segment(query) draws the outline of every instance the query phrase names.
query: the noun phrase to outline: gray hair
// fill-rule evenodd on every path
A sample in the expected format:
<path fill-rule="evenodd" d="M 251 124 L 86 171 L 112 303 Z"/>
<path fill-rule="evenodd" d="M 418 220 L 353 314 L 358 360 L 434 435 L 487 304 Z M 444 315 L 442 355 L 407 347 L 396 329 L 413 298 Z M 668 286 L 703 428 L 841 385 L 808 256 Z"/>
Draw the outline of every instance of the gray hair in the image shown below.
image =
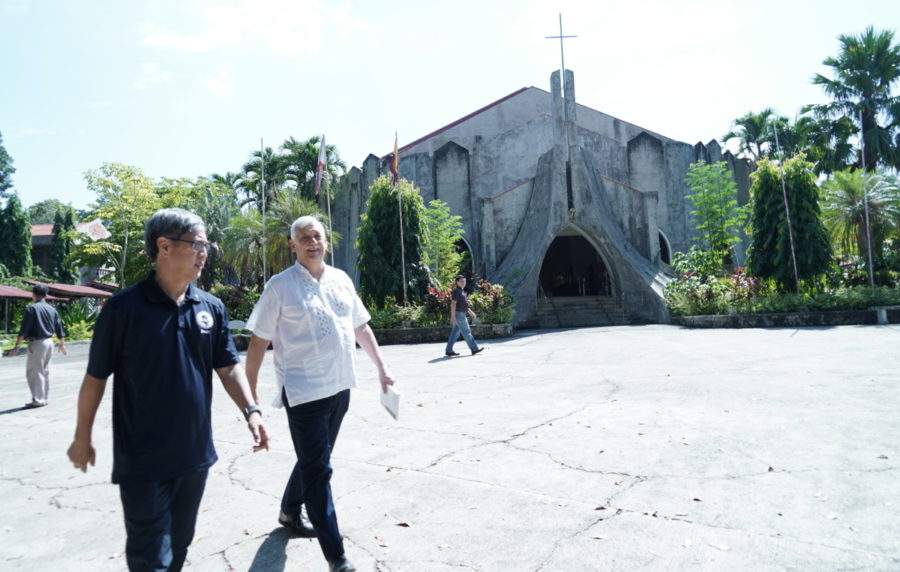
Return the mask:
<path fill-rule="evenodd" d="M 298 218 L 292 223 L 290 231 L 290 238 L 295 240 L 297 230 L 306 228 L 310 226 L 318 226 L 327 240 L 327 232 L 324 225 L 317 217 L 310 215 L 306 215 Z"/>
<path fill-rule="evenodd" d="M 157 240 L 161 237 L 172 238 L 178 238 L 183 234 L 195 232 L 205 232 L 206 228 L 205 224 L 199 216 L 189 211 L 178 208 L 166 208 L 156 211 L 145 224 L 144 232 L 145 250 L 150 259 L 155 261 L 158 254 Z"/>

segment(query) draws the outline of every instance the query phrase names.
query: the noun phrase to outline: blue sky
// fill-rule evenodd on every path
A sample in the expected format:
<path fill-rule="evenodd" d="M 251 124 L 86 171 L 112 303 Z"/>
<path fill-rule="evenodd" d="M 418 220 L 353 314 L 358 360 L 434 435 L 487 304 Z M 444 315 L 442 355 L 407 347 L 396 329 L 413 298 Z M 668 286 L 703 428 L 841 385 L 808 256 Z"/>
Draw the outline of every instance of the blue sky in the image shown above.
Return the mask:
<path fill-rule="evenodd" d="M 575 72 L 576 98 L 580 103 L 687 143 L 720 138 L 737 116 L 769 106 L 792 117 L 803 104 L 825 101 L 823 92 L 809 81 L 815 73 L 828 73 L 821 60 L 838 53 L 837 34 L 858 34 L 868 25 L 894 30 L 900 42 L 900 1 L 835 1 L 629 0 L 623 1 L 457 0 L 451 3 L 410 0 L 0 0 L 0 133 L 17 170 L 12 179 L 26 206 L 53 197 L 83 209 L 95 198 L 84 186 L 83 173 L 108 161 L 140 166 L 149 177 L 192 177 L 238 170 L 261 141 L 274 148 L 290 135 L 300 139 L 323 134 L 349 165 L 360 165 L 369 153 L 390 153 L 396 130 L 401 146 L 522 87 L 535 86 L 549 91 L 549 74 L 560 67 L 559 42 L 544 37 L 558 33 L 560 11 L 565 33 L 579 36 L 566 42 L 566 67 Z"/>

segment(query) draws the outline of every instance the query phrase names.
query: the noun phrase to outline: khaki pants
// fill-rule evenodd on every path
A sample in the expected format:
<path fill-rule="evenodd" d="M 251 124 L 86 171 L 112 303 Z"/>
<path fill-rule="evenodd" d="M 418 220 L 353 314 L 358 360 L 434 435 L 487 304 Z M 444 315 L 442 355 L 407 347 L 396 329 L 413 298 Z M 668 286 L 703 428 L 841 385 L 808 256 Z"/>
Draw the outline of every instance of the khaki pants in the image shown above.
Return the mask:
<path fill-rule="evenodd" d="M 31 341 L 28 345 L 28 353 L 26 367 L 26 375 L 29 387 L 32 394 L 32 401 L 37 404 L 46 404 L 48 400 L 49 388 L 49 368 L 54 346 L 53 340 L 49 337 L 42 340 Z"/>

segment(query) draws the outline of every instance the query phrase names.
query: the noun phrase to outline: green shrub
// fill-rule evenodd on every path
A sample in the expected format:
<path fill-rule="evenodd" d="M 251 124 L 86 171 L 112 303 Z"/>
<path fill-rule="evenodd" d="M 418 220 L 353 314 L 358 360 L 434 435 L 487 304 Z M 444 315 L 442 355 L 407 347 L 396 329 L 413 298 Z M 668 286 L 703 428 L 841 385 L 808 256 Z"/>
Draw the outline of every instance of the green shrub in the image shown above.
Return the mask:
<path fill-rule="evenodd" d="M 227 308 L 229 320 L 239 320 L 246 321 L 249 317 L 259 297 L 255 289 L 237 285 L 232 286 L 220 284 L 215 284 L 210 288 L 209 292 L 221 300 Z"/>
<path fill-rule="evenodd" d="M 91 339 L 94 325 L 94 322 L 80 321 L 75 321 L 66 325 L 66 340 L 84 340 Z"/>
<path fill-rule="evenodd" d="M 490 324 L 511 322 L 515 312 L 515 306 L 514 297 L 501 284 L 492 284 L 484 280 L 479 280 L 476 291 L 471 295 L 470 300 L 473 311 L 478 315 L 480 322 Z"/>

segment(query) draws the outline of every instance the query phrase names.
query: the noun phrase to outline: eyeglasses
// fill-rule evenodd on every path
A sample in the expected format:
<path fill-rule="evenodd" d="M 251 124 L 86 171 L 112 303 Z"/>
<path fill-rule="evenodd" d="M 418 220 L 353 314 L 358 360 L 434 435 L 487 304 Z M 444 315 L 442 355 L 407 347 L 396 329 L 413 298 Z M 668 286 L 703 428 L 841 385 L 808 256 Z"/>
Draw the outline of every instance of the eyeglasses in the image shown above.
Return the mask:
<path fill-rule="evenodd" d="M 171 240 L 178 241 L 187 243 L 191 244 L 191 249 L 198 253 L 203 252 L 208 252 L 212 244 L 208 242 L 195 241 L 183 239 L 172 237 L 165 237 Z"/>

